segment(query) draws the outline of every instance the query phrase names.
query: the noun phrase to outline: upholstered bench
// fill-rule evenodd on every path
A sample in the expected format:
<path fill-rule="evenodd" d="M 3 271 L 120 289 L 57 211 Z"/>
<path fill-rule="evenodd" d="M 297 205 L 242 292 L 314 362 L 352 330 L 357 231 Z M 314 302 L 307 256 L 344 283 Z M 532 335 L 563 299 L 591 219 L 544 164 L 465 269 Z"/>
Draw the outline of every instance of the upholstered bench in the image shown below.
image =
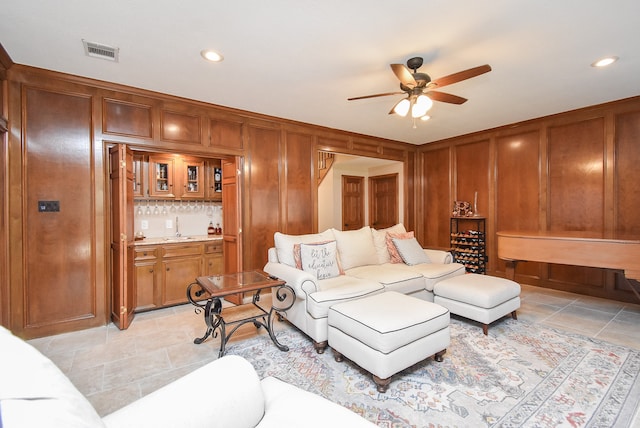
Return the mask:
<path fill-rule="evenodd" d="M 333 305 L 328 311 L 328 344 L 334 350 L 336 361 L 342 361 L 343 355 L 372 374 L 379 392 L 385 392 L 393 375 L 433 355 L 436 361 L 440 362 L 450 342 L 449 311 L 442 306 L 393 291 L 389 291 L 363 298 Z"/>
<path fill-rule="evenodd" d="M 477 274 L 466 274 L 444 280 L 434 285 L 434 302 L 449 309 L 451 313 L 476 321 L 482 324 L 484 334 L 487 335 L 489 324 L 509 314 L 517 320 L 516 310 L 520 308 L 520 285 L 513 281 L 502 278 Z"/>

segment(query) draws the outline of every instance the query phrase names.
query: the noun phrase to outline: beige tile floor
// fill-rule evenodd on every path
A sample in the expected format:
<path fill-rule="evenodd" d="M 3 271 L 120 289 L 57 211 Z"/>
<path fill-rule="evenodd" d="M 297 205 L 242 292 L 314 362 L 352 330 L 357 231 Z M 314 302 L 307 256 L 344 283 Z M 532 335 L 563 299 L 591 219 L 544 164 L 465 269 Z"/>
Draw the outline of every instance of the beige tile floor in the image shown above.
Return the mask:
<path fill-rule="evenodd" d="M 194 307 L 188 304 L 176 307 L 138 314 L 129 329 L 122 332 L 112 325 L 32 340 L 28 341 L 53 360 L 88 398 L 101 415 L 105 415 L 216 358 L 220 339 L 209 340 L 201 345 L 195 345 L 192 340 L 204 332 L 203 315 L 194 313 Z M 595 298 L 524 285 L 521 294 L 522 303 L 518 315 L 518 319 L 571 331 L 640 350 L 640 305 Z M 238 330 L 233 340 L 243 340 L 258 334 L 265 334 L 264 329 L 257 330 L 249 324 Z M 286 323 L 276 323 L 278 328 L 286 328 Z"/>

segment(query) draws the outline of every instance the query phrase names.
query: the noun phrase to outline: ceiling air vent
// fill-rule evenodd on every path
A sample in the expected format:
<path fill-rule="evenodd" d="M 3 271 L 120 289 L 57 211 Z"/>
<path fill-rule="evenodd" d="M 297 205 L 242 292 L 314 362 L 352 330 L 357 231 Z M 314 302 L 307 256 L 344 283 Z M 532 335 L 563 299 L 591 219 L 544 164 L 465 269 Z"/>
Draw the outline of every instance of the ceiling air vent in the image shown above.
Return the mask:
<path fill-rule="evenodd" d="M 118 57 L 119 49 L 109 46 L 84 40 L 82 40 L 84 46 L 85 54 L 90 57 L 99 58 L 116 62 L 118 62 Z"/>

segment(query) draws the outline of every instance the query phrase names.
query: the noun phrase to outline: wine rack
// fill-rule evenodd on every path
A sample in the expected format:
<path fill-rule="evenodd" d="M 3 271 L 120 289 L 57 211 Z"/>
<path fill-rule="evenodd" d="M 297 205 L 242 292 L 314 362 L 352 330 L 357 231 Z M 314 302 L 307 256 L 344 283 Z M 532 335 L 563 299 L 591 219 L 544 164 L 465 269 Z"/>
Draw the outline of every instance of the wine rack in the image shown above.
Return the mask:
<path fill-rule="evenodd" d="M 454 261 L 463 264 L 468 273 L 485 274 L 487 261 L 486 248 L 485 218 L 479 217 L 451 217 L 450 230 L 451 253 L 453 254 Z"/>

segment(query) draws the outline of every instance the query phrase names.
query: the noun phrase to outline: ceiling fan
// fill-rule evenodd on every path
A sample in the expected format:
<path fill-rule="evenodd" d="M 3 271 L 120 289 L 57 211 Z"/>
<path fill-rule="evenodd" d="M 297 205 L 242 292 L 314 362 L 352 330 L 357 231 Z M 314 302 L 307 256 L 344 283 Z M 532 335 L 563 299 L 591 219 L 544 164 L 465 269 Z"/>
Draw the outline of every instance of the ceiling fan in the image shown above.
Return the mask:
<path fill-rule="evenodd" d="M 489 65 L 483 65 L 455 73 L 433 80 L 425 73 L 416 72 L 423 64 L 423 58 L 419 57 L 409 58 L 406 66 L 402 64 L 391 64 L 391 69 L 400 81 L 401 92 L 391 92 L 348 98 L 349 101 L 370 98 L 402 94 L 408 95 L 394 105 L 389 114 L 397 114 L 404 117 L 410 112 L 413 119 L 425 117 L 427 112 L 435 101 L 457 104 L 462 104 L 468 100 L 462 97 L 434 90 L 452 84 L 478 76 L 492 70 Z"/>

